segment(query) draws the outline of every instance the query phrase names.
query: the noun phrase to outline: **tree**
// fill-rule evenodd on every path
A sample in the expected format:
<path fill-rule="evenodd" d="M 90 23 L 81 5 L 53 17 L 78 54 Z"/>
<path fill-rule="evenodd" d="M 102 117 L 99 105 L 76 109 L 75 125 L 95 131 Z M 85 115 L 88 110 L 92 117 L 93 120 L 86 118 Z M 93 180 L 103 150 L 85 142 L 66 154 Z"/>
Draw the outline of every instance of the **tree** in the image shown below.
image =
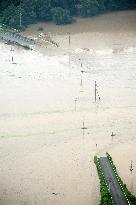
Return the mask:
<path fill-rule="evenodd" d="M 68 24 L 72 23 L 73 20 L 71 16 L 70 17 L 70 12 L 68 10 L 64 9 L 63 9 L 60 7 L 55 7 L 57 8 L 53 8 L 51 11 L 53 20 L 54 23 L 58 25 L 63 24 Z"/>
<path fill-rule="evenodd" d="M 84 17 L 86 17 L 93 16 L 97 14 L 99 10 L 99 5 L 97 1 L 95 0 L 79 0 L 79 4 L 77 4 L 77 6 L 78 14 Z"/>
<path fill-rule="evenodd" d="M 37 0 L 36 2 L 36 6 L 35 10 L 36 12 L 36 16 L 37 20 L 41 20 L 42 21 L 46 20 L 50 20 L 52 19 L 51 12 L 51 0 Z"/>
<path fill-rule="evenodd" d="M 105 4 L 106 0 L 97 0 L 98 2 L 99 8 L 99 12 L 102 13 L 106 10 Z"/>
<path fill-rule="evenodd" d="M 22 12 L 22 23 L 23 21 L 24 25 L 27 25 L 35 22 L 36 20 L 36 1 L 38 0 L 30 0 L 32 1 L 28 0 L 24 0 L 20 5 Z"/>
<path fill-rule="evenodd" d="M 117 10 L 128 9 L 132 9 L 136 8 L 136 0 L 0 0 L 0 22 L 13 27 L 18 27 L 20 23 L 20 13 L 22 17 L 22 26 L 26 26 L 37 21 L 44 21 L 53 20 L 57 24 L 63 24 L 72 23 L 73 21 L 72 16 L 77 15 L 85 17 L 93 16 L 103 12 Z"/>
<path fill-rule="evenodd" d="M 14 16 L 16 9 L 16 7 L 12 4 L 10 5 L 3 11 L 2 16 L 2 20 L 1 18 L 2 23 L 7 25 L 10 26 L 14 26 L 14 20 L 15 22 Z"/>

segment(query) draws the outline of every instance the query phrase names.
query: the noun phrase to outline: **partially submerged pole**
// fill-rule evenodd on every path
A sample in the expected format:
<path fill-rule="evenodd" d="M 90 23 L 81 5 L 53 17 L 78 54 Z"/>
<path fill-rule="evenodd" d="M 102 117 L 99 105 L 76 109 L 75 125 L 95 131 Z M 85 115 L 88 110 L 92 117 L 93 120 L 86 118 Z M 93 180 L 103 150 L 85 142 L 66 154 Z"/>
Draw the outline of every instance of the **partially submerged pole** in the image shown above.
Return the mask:
<path fill-rule="evenodd" d="M 20 27 L 22 27 L 22 14 L 20 10 Z"/>
<path fill-rule="evenodd" d="M 76 97 L 75 99 L 75 110 L 76 112 L 77 103 L 78 99 Z"/>
<path fill-rule="evenodd" d="M 69 47 L 71 43 L 71 37 L 70 32 L 68 32 L 69 38 Z"/>
<path fill-rule="evenodd" d="M 12 55 L 12 64 L 14 60 L 13 56 Z"/>
<path fill-rule="evenodd" d="M 85 129 L 86 131 L 87 127 L 85 127 L 85 124 L 83 120 L 83 127 L 81 128 L 83 131 L 83 137 L 85 133 Z"/>
<path fill-rule="evenodd" d="M 132 175 L 133 167 L 133 163 L 131 159 L 130 171 Z"/>

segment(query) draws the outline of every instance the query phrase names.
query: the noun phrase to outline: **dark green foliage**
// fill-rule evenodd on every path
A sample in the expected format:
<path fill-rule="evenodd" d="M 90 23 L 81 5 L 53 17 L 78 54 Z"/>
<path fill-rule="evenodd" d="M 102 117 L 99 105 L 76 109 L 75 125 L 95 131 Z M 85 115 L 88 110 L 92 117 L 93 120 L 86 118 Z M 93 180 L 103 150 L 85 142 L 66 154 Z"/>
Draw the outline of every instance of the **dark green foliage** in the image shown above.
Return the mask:
<path fill-rule="evenodd" d="M 45 21 L 50 20 L 52 19 L 51 12 L 51 7 L 52 9 L 51 4 L 51 0 L 37 0 L 35 4 L 35 11 L 37 20 Z"/>
<path fill-rule="evenodd" d="M 7 7 L 3 12 L 2 18 L 1 21 L 5 24 L 10 25 L 8 26 L 13 26 L 14 24 L 15 19 L 14 16 L 16 15 L 14 15 L 16 11 L 16 6 L 15 8 L 14 4 L 9 4 L 9 6 L 7 6 Z"/>
<path fill-rule="evenodd" d="M 106 0 L 96 0 L 98 1 L 99 9 L 99 13 L 101 13 L 105 12 L 106 8 L 105 4 Z"/>
<path fill-rule="evenodd" d="M 53 22 L 58 25 L 67 24 L 72 23 L 73 20 L 71 16 L 70 17 L 70 12 L 68 10 L 64 9 L 60 8 L 62 7 L 57 7 L 55 8 L 54 8 L 51 10 Z"/>
<path fill-rule="evenodd" d="M 79 15 L 84 17 L 93 16 L 97 14 L 99 10 L 99 5 L 97 0 L 79 0 L 79 4 L 77 4 L 77 10 Z"/>
<path fill-rule="evenodd" d="M 53 20 L 56 24 L 66 24 L 74 22 L 71 16 L 77 16 L 77 15 L 85 17 L 93 16 L 104 12 L 118 10 L 128 9 L 132 9 L 136 8 L 136 0 L 0 0 L 0 22 L 12 27 L 19 28 L 20 22 L 20 12 L 22 17 L 22 21 L 21 23 L 22 27 L 26 27 L 28 25 L 37 21 L 49 21 Z"/>

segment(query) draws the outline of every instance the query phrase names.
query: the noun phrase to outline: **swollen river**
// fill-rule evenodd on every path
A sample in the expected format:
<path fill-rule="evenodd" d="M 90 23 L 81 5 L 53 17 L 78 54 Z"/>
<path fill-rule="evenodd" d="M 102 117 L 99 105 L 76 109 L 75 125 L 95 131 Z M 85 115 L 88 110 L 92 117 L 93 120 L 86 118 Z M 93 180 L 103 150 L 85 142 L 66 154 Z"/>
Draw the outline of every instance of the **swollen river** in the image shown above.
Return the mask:
<path fill-rule="evenodd" d="M 103 156 L 106 151 L 110 152 L 117 166 L 120 175 L 131 191 L 136 195 L 136 172 L 130 175 L 129 168 L 131 160 L 136 164 L 136 94 L 136 26 L 135 24 L 136 14 L 135 10 L 128 12 L 122 12 L 104 15 L 91 19 L 81 19 L 77 20 L 77 24 L 64 27 L 56 27 L 51 24 L 46 24 L 45 29 L 50 32 L 54 40 L 59 43 L 60 47 L 52 49 L 48 48 L 40 49 L 36 48 L 32 51 L 26 51 L 13 46 L 5 45 L 2 41 L 0 44 L 0 162 L 1 166 L 0 171 L 0 205 L 91 205 L 95 205 L 99 204 L 99 181 L 93 161 L 93 156 L 96 154 Z M 71 46 L 68 45 L 68 37 L 66 32 L 71 30 Z M 30 35 L 30 29 L 34 32 L 35 25 L 27 30 Z M 96 103 L 95 100 L 95 80 L 97 84 L 96 89 Z M 111 136 L 112 132 L 116 134 L 113 139 Z M 86 128 L 83 133 L 83 125 Z"/>

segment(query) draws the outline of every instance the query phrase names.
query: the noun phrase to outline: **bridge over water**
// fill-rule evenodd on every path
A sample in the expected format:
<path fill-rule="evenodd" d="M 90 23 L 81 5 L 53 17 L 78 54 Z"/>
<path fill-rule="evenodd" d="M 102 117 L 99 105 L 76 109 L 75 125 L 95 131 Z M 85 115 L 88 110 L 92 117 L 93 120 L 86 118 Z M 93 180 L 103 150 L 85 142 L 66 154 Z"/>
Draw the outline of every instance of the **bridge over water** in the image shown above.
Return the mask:
<path fill-rule="evenodd" d="M 35 41 L 33 39 L 26 37 L 20 35 L 15 33 L 9 32 L 0 31 L 0 38 L 5 40 L 5 41 L 17 44 L 24 46 L 30 46 L 35 44 Z"/>

